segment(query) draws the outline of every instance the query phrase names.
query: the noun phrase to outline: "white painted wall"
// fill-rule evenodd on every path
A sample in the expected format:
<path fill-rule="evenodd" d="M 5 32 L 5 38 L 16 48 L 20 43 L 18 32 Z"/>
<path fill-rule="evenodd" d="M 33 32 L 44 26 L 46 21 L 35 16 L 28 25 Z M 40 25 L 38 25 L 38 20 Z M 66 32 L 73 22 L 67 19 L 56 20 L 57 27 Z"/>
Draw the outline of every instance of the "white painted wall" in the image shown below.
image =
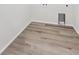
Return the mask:
<path fill-rule="evenodd" d="M 79 34 L 79 4 L 73 4 L 73 26 L 78 34 Z"/>
<path fill-rule="evenodd" d="M 35 21 L 39 21 L 37 22 L 41 21 L 39 22 L 45 22 L 58 24 L 58 13 L 65 13 L 66 15 L 66 25 L 72 25 L 72 5 L 69 5 L 68 9 L 66 6 L 65 8 L 65 4 L 48 4 L 47 6 L 43 6 L 40 4 L 36 4 L 34 5 L 33 3 L 32 8 L 32 18 L 31 19 Z"/>
<path fill-rule="evenodd" d="M 0 5 L 0 51 L 2 52 L 6 47 L 6 45 L 7 47 L 9 43 L 14 39 L 15 39 L 15 38 L 24 28 L 26 26 L 31 22 L 30 20 L 29 9 L 29 5 L 13 5 L 9 4 L 11 5 L 7 5 L 3 4 L 5 5 Z"/>
<path fill-rule="evenodd" d="M 17 37 L 17 35 L 23 31 L 26 26 L 28 26 L 28 23 L 29 25 L 31 21 L 43 22 L 48 23 L 52 23 L 53 25 L 53 23 L 57 24 L 58 22 L 58 13 L 65 13 L 66 15 L 66 25 L 73 26 L 78 33 L 79 31 L 79 22 L 78 24 L 79 20 L 79 5 L 69 5 L 68 9 L 67 6 L 66 8 L 64 4 L 60 5 L 62 4 L 52 4 L 54 5 L 50 4 L 46 7 L 47 6 L 43 6 L 39 4 L 25 5 L 7 5 L 3 4 L 5 5 L 0 5 L 0 52 L 2 52 L 9 44 L 10 43 Z"/>

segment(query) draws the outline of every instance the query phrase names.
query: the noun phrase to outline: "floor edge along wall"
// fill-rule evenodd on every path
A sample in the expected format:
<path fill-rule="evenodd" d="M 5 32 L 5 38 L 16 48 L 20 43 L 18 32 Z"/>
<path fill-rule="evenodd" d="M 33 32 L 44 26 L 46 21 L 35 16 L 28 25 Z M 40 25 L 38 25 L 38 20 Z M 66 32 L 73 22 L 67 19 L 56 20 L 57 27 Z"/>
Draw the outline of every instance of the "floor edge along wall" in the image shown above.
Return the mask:
<path fill-rule="evenodd" d="M 38 22 L 50 24 L 58 25 L 59 24 L 50 22 L 38 21 L 31 21 L 29 22 L 28 23 L 28 24 L 24 26 L 22 30 L 20 32 L 19 30 L 19 34 L 18 32 L 15 37 L 10 41 L 9 42 L 0 52 L 0 54 L 13 42 L 17 37 L 17 35 L 18 37 L 20 33 L 24 31 L 24 29 L 28 27 L 28 25 L 32 23 L 33 22 Z M 70 27 L 73 27 L 77 34 L 79 34 L 78 30 L 73 26 Z"/>
<path fill-rule="evenodd" d="M 23 27 L 16 35 L 16 37 L 15 35 L 11 41 L 10 40 L 8 44 L 6 44 L 6 46 L 0 51 L 0 55 L 12 42 L 24 31 L 24 29 L 28 27 L 28 26 L 31 22 L 32 21 L 28 22 L 28 24 Z"/>

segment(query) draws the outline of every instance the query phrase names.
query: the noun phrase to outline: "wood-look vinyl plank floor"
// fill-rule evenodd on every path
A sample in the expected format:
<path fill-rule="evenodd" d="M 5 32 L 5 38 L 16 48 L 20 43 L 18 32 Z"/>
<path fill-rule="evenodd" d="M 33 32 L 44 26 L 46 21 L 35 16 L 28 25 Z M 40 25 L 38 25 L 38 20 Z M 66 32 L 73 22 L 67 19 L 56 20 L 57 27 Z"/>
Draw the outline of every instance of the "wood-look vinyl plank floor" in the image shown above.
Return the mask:
<path fill-rule="evenodd" d="M 5 51 L 1 54 L 4 55 L 75 55 L 79 54 L 79 36 L 74 30 L 72 27 L 65 26 L 61 26 L 49 24 L 44 23 L 32 22 L 22 33 L 18 36 L 10 46 L 9 45 L 7 49 L 5 49 Z"/>

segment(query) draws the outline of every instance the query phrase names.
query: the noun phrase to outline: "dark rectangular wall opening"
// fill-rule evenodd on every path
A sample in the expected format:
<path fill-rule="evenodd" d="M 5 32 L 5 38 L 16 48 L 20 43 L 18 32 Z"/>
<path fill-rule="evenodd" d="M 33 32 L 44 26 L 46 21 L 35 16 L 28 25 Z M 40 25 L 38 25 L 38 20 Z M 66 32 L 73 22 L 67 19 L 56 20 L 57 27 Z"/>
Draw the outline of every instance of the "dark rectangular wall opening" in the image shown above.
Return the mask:
<path fill-rule="evenodd" d="M 62 24 L 61 23 L 65 24 L 65 13 L 58 13 L 58 24 Z"/>

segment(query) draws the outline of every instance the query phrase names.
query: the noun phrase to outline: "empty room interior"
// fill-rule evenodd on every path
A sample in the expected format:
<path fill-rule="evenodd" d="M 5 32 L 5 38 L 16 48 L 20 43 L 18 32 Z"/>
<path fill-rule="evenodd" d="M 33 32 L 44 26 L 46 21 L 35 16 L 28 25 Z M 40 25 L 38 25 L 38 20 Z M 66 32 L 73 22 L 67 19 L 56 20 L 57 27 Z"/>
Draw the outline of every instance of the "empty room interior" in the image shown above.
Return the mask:
<path fill-rule="evenodd" d="M 0 54 L 3 55 L 79 55 L 79 4 L 0 4 Z"/>

